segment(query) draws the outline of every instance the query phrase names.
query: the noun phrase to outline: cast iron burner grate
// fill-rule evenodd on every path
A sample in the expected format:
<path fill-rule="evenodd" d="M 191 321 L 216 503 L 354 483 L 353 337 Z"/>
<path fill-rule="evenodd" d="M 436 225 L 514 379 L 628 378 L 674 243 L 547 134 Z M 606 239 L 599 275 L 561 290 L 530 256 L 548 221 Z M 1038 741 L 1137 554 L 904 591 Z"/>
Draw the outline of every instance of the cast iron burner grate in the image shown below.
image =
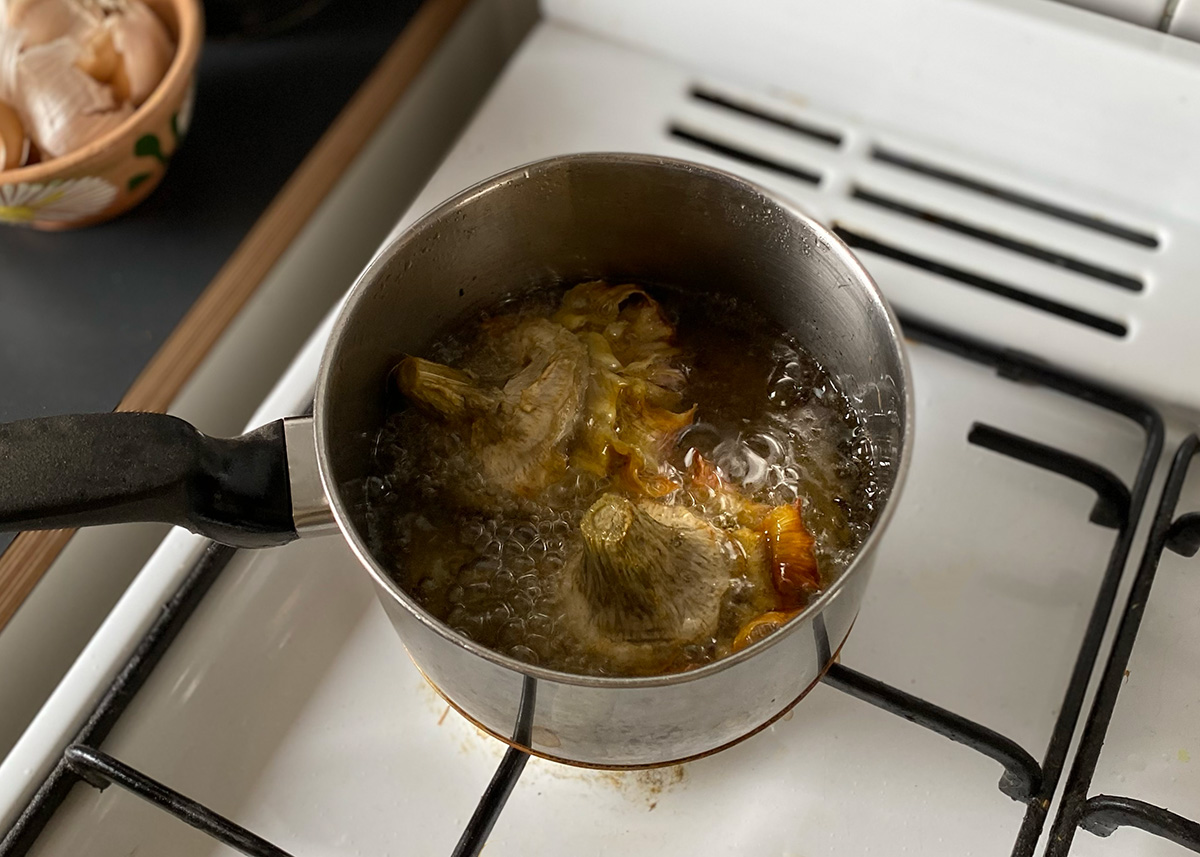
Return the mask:
<path fill-rule="evenodd" d="M 1025 354 L 979 341 L 910 317 L 902 319 L 905 336 L 995 369 L 1002 378 L 1051 389 L 1134 421 L 1144 430 L 1145 442 L 1136 476 L 1130 488 L 1108 469 L 1080 457 L 985 424 L 974 424 L 967 441 L 1084 484 L 1098 495 L 1089 520 L 1117 532 L 1054 728 L 1040 763 L 1015 741 L 985 726 L 838 663 L 823 678 L 828 685 L 996 760 L 1003 768 L 999 791 L 1028 807 L 1011 853 L 1017 857 L 1032 856 L 1061 776 L 1106 625 L 1161 451 L 1165 432 L 1160 414 L 1149 405 Z M 212 543 L 196 563 L 0 845 L 0 857 L 24 857 L 71 790 L 81 782 L 102 790 L 115 783 L 232 848 L 250 857 L 290 857 L 286 851 L 98 749 L 237 550 Z M 1179 451 L 1154 526 L 1098 697 L 1088 720 L 1081 751 L 1068 779 L 1067 797 L 1056 820 L 1049 855 L 1065 855 L 1076 825 L 1103 834 L 1120 824 L 1132 824 L 1200 851 L 1200 825 L 1131 798 L 1085 797 L 1144 604 L 1163 545 L 1194 553 L 1200 542 L 1200 513 L 1170 521 L 1187 467 L 1199 444 L 1193 436 Z M 456 857 L 479 854 L 529 758 L 509 747 L 453 852 Z M 528 739 L 537 688 L 534 679 L 526 679 L 514 740 Z M 814 631 L 828 653 L 823 624 L 817 622 Z"/>
<path fill-rule="evenodd" d="M 1118 627 L 1117 634 L 1084 730 L 1080 746 L 1067 781 L 1064 797 L 1052 827 L 1046 857 L 1064 857 L 1069 852 L 1075 831 L 1079 827 L 1100 836 L 1108 836 L 1121 826 L 1135 827 L 1200 853 L 1200 824 L 1175 813 L 1134 798 L 1101 794 L 1088 797 L 1088 791 L 1111 720 L 1157 570 L 1165 548 L 1186 557 L 1195 556 L 1200 546 L 1200 512 L 1189 512 L 1174 518 L 1182 488 L 1193 460 L 1200 450 L 1200 438 L 1193 434 L 1184 440 L 1175 454 L 1146 546 Z"/>

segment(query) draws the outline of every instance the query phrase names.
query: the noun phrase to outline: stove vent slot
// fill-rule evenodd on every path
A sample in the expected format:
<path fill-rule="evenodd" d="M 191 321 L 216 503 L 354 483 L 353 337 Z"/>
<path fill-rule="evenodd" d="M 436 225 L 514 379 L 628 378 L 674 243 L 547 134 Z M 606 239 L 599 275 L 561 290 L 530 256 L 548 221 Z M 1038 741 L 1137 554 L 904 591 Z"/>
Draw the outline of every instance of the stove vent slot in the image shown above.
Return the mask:
<path fill-rule="evenodd" d="M 767 170 L 812 184 L 819 184 L 822 175 L 815 170 L 752 151 L 740 145 L 720 140 L 704 132 L 684 127 L 679 124 L 672 124 L 669 128 L 669 134 L 672 138 L 748 165 Z"/>
<path fill-rule="evenodd" d="M 865 251 L 989 293 L 1091 328 L 1115 337 L 1125 337 L 1128 331 L 1124 323 L 1026 291 L 1017 287 L 916 254 L 895 245 L 886 243 L 835 223 L 834 232 L 853 249 Z"/>
<path fill-rule="evenodd" d="M 1072 209 L 982 180 L 934 165 L 884 147 L 874 146 L 870 156 L 877 161 L 985 195 L 1044 214 L 1147 248 L 1157 248 L 1160 242 L 1157 236 L 1147 231 L 1130 227 Z"/>
<path fill-rule="evenodd" d="M 696 86 L 691 89 L 689 94 L 694 100 L 772 125 L 833 146 L 840 146 L 843 139 L 842 134 L 792 117 L 783 115 L 773 110 L 756 105 L 741 97 L 721 93 L 709 87 Z"/>
<path fill-rule="evenodd" d="M 1012 251 L 1131 291 L 1140 292 L 1144 287 L 1142 280 L 1137 277 L 992 231 L 988 229 L 925 208 L 921 208 L 857 185 L 850 194 L 856 200 Z"/>

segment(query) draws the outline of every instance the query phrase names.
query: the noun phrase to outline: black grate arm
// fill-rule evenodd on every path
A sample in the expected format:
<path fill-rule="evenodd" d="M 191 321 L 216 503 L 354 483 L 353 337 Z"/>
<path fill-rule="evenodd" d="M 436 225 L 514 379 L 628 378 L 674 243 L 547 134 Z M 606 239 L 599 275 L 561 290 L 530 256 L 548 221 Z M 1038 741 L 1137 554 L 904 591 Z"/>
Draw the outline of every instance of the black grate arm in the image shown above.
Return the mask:
<path fill-rule="evenodd" d="M 1035 797 L 1040 787 L 1042 775 L 1039 765 L 1031 755 L 1012 740 L 987 727 L 840 664 L 832 665 L 822 680 L 832 687 L 988 756 L 1001 764 L 1005 770 L 998 786 L 1002 792 L 1017 801 L 1027 803 Z"/>
<path fill-rule="evenodd" d="M 1104 796 L 1087 799 L 1086 794 L 1093 778 L 1163 551 L 1173 539 L 1186 553 L 1192 525 L 1173 518 L 1192 460 L 1200 449 L 1200 439 L 1192 434 L 1181 444 L 1174 457 L 1155 515 L 1153 524 L 1091 709 L 1054 823 L 1046 853 L 1052 857 L 1067 855 L 1077 826 L 1105 836 L 1121 824 L 1130 824 L 1177 841 L 1174 837 L 1200 833 L 1200 826 L 1168 811 L 1131 798 Z M 1193 835 L 1189 847 L 1200 850 L 1200 835 Z"/>
<path fill-rule="evenodd" d="M 528 761 L 528 754 L 510 745 L 453 852 L 451 857 L 476 857 L 482 850 L 491 832 Z M 530 743 L 536 700 L 536 679 L 527 676 L 523 678 L 522 693 L 513 740 L 515 744 L 526 746 Z"/>
<path fill-rule="evenodd" d="M 1093 489 L 1098 496 L 1089 518 L 1095 524 L 1117 530 L 1129 520 L 1130 494 L 1124 483 L 1109 470 L 1082 457 L 983 423 L 974 423 L 968 435 L 968 441 L 973 444 L 1066 477 Z"/>
<path fill-rule="evenodd" d="M 64 757 L 69 768 L 84 781 L 100 790 L 115 784 L 162 809 L 181 821 L 249 857 L 291 857 L 291 855 L 224 817 L 103 752 L 86 746 L 75 744 L 67 748 Z"/>
<path fill-rule="evenodd" d="M 1200 825 L 1173 812 L 1132 798 L 1103 795 L 1096 795 L 1086 802 L 1080 824 L 1084 829 L 1099 836 L 1110 836 L 1119 826 L 1132 826 L 1167 840 L 1200 854 Z"/>

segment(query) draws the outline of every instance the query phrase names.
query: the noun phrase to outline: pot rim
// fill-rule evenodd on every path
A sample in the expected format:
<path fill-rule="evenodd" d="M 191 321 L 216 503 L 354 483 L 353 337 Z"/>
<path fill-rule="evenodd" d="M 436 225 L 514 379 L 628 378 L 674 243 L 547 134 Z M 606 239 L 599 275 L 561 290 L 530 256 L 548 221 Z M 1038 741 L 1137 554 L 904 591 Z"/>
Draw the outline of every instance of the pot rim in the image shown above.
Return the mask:
<path fill-rule="evenodd" d="M 321 360 L 314 400 L 314 429 L 320 475 L 334 519 L 356 557 L 378 583 L 418 621 L 449 642 L 496 665 L 533 678 L 582 687 L 610 689 L 652 688 L 688 683 L 737 666 L 785 639 L 820 613 L 842 592 L 851 576 L 860 572 L 866 558 L 874 551 L 896 508 L 910 466 L 914 403 L 909 362 L 897 318 L 870 274 L 842 240 L 781 194 L 724 170 L 686 160 L 646 154 L 600 152 L 563 155 L 542 159 L 504 171 L 464 189 L 421 216 L 388 244 L 358 278 L 342 305 Z M 351 522 L 348 510 L 328 468 L 329 452 L 324 403 L 329 394 L 332 357 L 356 311 L 390 263 L 416 236 L 482 195 L 514 182 L 536 180 L 541 174 L 571 163 L 598 163 L 672 169 L 716 179 L 751 191 L 811 231 L 857 279 L 883 314 L 900 359 L 898 385 L 903 395 L 904 415 L 894 480 L 885 504 L 858 552 L 842 574 L 823 592 L 779 630 L 740 651 L 689 671 L 658 676 L 618 677 L 575 674 L 532 665 L 493 650 L 458 634 L 419 606 L 379 564 Z"/>

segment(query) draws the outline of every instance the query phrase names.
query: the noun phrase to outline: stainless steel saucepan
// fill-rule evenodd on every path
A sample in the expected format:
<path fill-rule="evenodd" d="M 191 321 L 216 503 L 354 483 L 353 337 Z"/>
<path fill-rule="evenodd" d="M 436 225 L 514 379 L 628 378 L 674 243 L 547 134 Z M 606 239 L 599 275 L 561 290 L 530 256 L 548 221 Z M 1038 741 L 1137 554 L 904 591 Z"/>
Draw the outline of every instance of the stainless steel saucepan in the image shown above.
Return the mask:
<path fill-rule="evenodd" d="M 464 191 L 426 215 L 388 246 L 356 283 L 334 327 L 319 371 L 313 417 L 284 420 L 235 439 L 209 439 L 178 419 L 154 414 L 104 414 L 44 418 L 0 425 L 0 530 L 55 528 L 141 520 L 171 522 L 231 545 L 257 547 L 282 544 L 301 536 L 340 532 L 374 580 L 377 594 L 417 666 L 452 705 L 485 730 L 534 753 L 579 766 L 624 767 L 667 764 L 717 751 L 765 727 L 803 696 L 829 666 L 855 619 L 879 543 L 903 481 L 909 457 L 911 406 L 908 372 L 896 321 L 871 278 L 841 241 L 779 197 L 729 174 L 690 163 L 638 155 L 596 154 L 552 158 L 504 173 Z M 781 631 L 727 658 L 685 673 L 649 678 L 582 677 L 528 665 L 473 643 L 429 615 L 396 584 L 368 548 L 364 495 L 374 442 L 384 418 L 386 377 L 402 353 L 416 353 L 455 320 L 510 293 L 555 282 L 571 284 L 590 279 L 672 285 L 744 296 L 790 331 L 832 374 L 865 415 L 885 500 L 863 549 L 844 574 Z"/>

